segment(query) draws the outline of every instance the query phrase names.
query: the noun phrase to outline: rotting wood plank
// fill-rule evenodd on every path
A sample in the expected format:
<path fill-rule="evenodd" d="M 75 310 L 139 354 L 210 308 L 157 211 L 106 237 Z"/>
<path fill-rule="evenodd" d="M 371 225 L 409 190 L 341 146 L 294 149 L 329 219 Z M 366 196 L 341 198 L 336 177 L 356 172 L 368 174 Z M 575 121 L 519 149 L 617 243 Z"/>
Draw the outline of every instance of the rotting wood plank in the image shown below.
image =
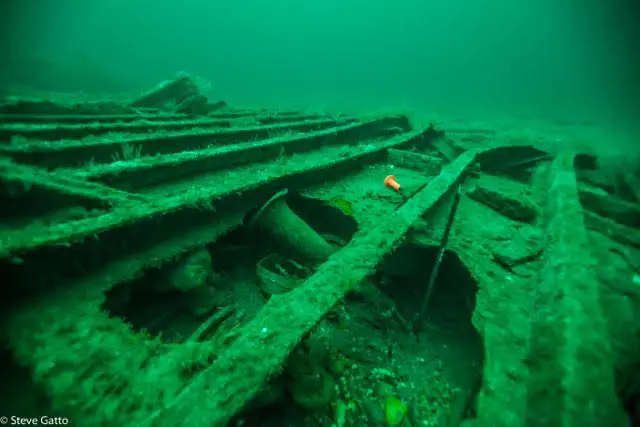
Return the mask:
<path fill-rule="evenodd" d="M 299 178 L 343 165 L 354 164 L 361 164 L 383 153 L 386 149 L 405 145 L 423 136 L 422 130 L 399 135 L 376 145 L 364 147 L 346 152 L 337 148 L 334 155 L 314 158 L 313 162 L 297 162 L 291 167 L 278 174 L 253 175 L 252 179 L 240 182 L 234 181 L 221 186 L 210 180 L 198 188 L 185 189 L 174 195 L 157 194 L 162 201 L 161 203 L 144 203 L 134 209 L 126 208 L 115 208 L 110 212 L 95 218 L 71 221 L 49 226 L 35 225 L 16 230 L 10 230 L 0 234 L 0 258 L 6 258 L 18 253 L 36 250 L 40 247 L 69 242 L 80 241 L 87 237 L 99 234 L 108 230 L 153 217 L 166 214 L 190 207 L 194 208 L 209 203 L 214 199 L 220 199 L 269 185 L 275 185 L 286 179 Z"/>
<path fill-rule="evenodd" d="M 184 120 L 192 118 L 192 116 L 186 114 L 158 112 L 154 114 L 145 112 L 141 112 L 137 114 L 22 114 L 0 114 L 0 123 L 24 123 L 35 124 L 58 123 L 76 124 L 83 123 L 104 123 L 123 122 L 146 121 L 161 121 Z M 287 111 L 279 112 L 244 110 L 233 110 L 231 111 L 212 112 L 201 118 L 230 120 L 249 117 L 259 117 L 266 122 L 273 120 L 277 120 L 316 119 L 323 117 L 328 117 L 328 115 L 318 114 L 307 114 L 296 111 Z"/>
<path fill-rule="evenodd" d="M 54 123 L 48 123 L 35 126 L 31 124 L 15 123 L 0 125 L 0 141 L 8 141 L 13 137 L 17 137 L 52 141 L 66 139 L 76 139 L 113 133 L 145 133 L 151 131 L 178 131 L 196 127 L 204 129 L 213 128 L 227 128 L 231 126 L 231 120 L 211 119 L 191 119 L 189 120 L 154 121 L 149 122 L 109 123 L 66 124 Z"/>
<path fill-rule="evenodd" d="M 584 186 L 579 186 L 579 199 L 584 209 L 606 218 L 609 218 L 618 223 L 624 226 L 639 229 L 640 231 L 640 205 L 622 200 L 611 196 L 601 190 L 597 190 Z"/>
<path fill-rule="evenodd" d="M 166 121 L 187 120 L 193 117 L 186 114 L 170 113 L 160 113 L 152 114 L 143 112 L 138 114 L 0 114 L 0 123 L 23 123 L 36 124 L 59 123 L 75 124 L 88 123 L 106 123 L 123 122 L 146 121 Z M 248 117 L 257 117 L 257 111 L 226 111 L 210 113 L 202 118 L 229 120 Z M 292 119 L 292 116 L 300 114 L 291 112 L 286 114 L 280 113 L 274 113 L 268 115 L 270 116 Z"/>
<path fill-rule="evenodd" d="M 369 125 L 361 124 L 348 125 L 341 128 L 323 130 L 316 132 L 288 137 L 276 138 L 260 141 L 240 143 L 196 151 L 178 153 L 149 159 L 145 158 L 100 165 L 77 171 L 67 171 L 73 176 L 92 181 L 102 182 L 115 187 L 131 190 L 152 185 L 159 182 L 167 182 L 204 172 L 210 173 L 217 170 L 243 166 L 252 163 L 274 160 L 295 154 L 304 153 L 318 148 L 341 144 L 348 146 L 354 141 L 359 141 L 358 134 L 366 135 L 370 138 L 377 136 L 377 132 L 384 132 L 395 123 L 391 121 L 383 120 L 370 122 Z"/>
<path fill-rule="evenodd" d="M 190 116 L 183 114 L 171 114 L 161 113 L 155 114 L 142 113 L 138 114 L 57 114 L 0 114 L 0 123 L 11 123 L 38 124 L 61 123 L 71 124 L 94 123 L 135 122 L 133 121 L 160 121 L 187 120 Z"/>
<path fill-rule="evenodd" d="M 65 121 L 61 122 L 49 116 L 51 121 L 37 122 L 37 116 L 23 116 L 25 121 L 14 120 L 9 123 L 3 123 L 3 117 L 0 117 L 0 141 L 8 141 L 13 137 L 19 136 L 23 138 L 45 140 L 75 139 L 103 135 L 109 133 L 138 133 L 176 131 L 198 128 L 202 129 L 213 128 L 230 128 L 233 124 L 233 120 L 247 118 L 261 124 L 273 124 L 285 122 L 318 120 L 331 118 L 313 114 L 292 116 L 293 115 L 260 115 L 244 113 L 210 115 L 198 118 L 181 115 L 132 115 L 110 116 L 75 116 L 76 122 Z"/>
<path fill-rule="evenodd" d="M 444 162 L 442 159 L 428 155 L 406 150 L 390 149 L 388 153 L 389 162 L 395 166 L 407 168 L 423 172 L 432 175 L 436 175 L 440 172 Z"/>
<path fill-rule="evenodd" d="M 242 141 L 270 138 L 274 135 L 290 131 L 305 132 L 316 131 L 334 127 L 339 130 L 341 126 L 353 120 L 338 121 L 323 119 L 319 120 L 291 122 L 262 126 L 256 126 L 207 130 L 193 130 L 157 133 L 141 136 L 131 136 L 112 138 L 97 138 L 90 140 L 51 141 L 31 141 L 0 145 L 0 154 L 10 157 L 20 162 L 45 167 L 75 167 L 83 163 L 111 163 L 115 155 L 121 154 L 123 145 L 139 146 L 142 154 L 148 156 L 200 149 L 210 146 L 233 144 Z"/>
<path fill-rule="evenodd" d="M 133 256 L 124 257 L 60 288 L 31 299 L 26 305 L 0 315 L 7 330 L 9 345 L 21 364 L 40 374 L 36 378 L 37 383 L 50 391 L 53 403 L 74 411 L 82 419 L 75 422 L 85 425 L 101 425 L 110 418 L 113 424 L 124 425 L 133 413 L 146 405 L 159 405 L 166 390 L 156 387 L 151 390 L 131 375 L 131 370 L 123 370 L 122 366 L 137 367 L 148 364 L 142 379 L 157 383 L 159 378 L 152 378 L 155 355 L 175 349 L 176 345 L 165 345 L 136 333 L 120 319 L 109 317 L 101 308 L 105 292 L 118 283 L 133 279 L 144 270 L 161 266 L 163 262 L 217 240 L 220 236 L 241 225 L 245 212 L 235 212 L 220 216 L 218 221 L 206 227 L 195 228 Z M 179 385 L 180 367 L 194 362 L 194 351 L 173 352 L 173 369 L 165 369 L 164 375 L 175 377 L 175 382 L 163 377 L 163 383 Z M 119 393 L 111 393 L 108 388 L 78 387 L 82 383 L 101 384 L 123 384 Z M 201 349 L 204 354 L 210 354 L 212 350 L 209 343 L 194 343 L 191 348 Z M 110 413 L 105 413 L 104 407 L 118 408 Z M 46 351 L 32 351 L 37 347 Z"/>
<path fill-rule="evenodd" d="M 246 212 L 243 210 L 220 215 L 215 223 L 191 228 L 181 234 L 155 244 L 135 254 L 129 254 L 102 266 L 88 275 L 72 280 L 62 288 L 30 299 L 27 307 L 22 307 L 20 311 L 27 312 L 33 311 L 33 315 L 37 315 L 38 304 L 51 305 L 53 300 L 60 304 L 67 298 L 80 299 L 98 309 L 100 304 L 104 301 L 104 293 L 116 285 L 136 278 L 145 270 L 159 268 L 168 260 L 177 258 L 181 255 L 214 242 L 220 237 L 237 227 L 241 226 Z"/>
<path fill-rule="evenodd" d="M 631 246 L 640 249 L 640 230 L 628 227 L 618 223 L 611 219 L 603 217 L 597 214 L 586 211 L 584 212 L 586 228 L 599 233 L 625 246 Z"/>
<path fill-rule="evenodd" d="M 7 266 L 14 275 L 25 283 L 42 283 L 43 279 L 38 272 L 51 271 L 47 278 L 49 282 L 68 280 L 86 273 L 87 269 L 95 268 L 129 253 L 133 256 L 144 248 L 183 232 L 186 224 L 190 227 L 204 225 L 216 220 L 217 213 L 244 207 L 252 208 L 265 202 L 267 196 L 285 187 L 295 192 L 349 173 L 368 164 L 385 160 L 384 147 L 405 143 L 410 144 L 414 141 L 410 138 L 379 142 L 382 147 L 372 144 L 361 144 L 355 147 L 322 147 L 312 152 L 288 157 L 285 162 L 267 162 L 199 176 L 191 180 L 182 180 L 153 189 L 146 193 L 151 200 L 148 205 L 160 206 L 184 196 L 201 197 L 192 203 L 185 202 L 178 208 L 124 222 L 112 227 L 106 227 L 98 233 L 83 236 L 73 235 L 52 244 L 39 246 L 34 250 L 15 251 L 12 255 L 22 263 L 38 267 L 25 269 L 18 266 Z M 132 206 L 128 209 L 112 209 L 112 212 L 119 212 L 130 216 L 145 206 Z M 48 232 L 46 228 L 32 227 L 31 231 L 35 233 Z M 60 223 L 51 221 L 36 221 L 36 225 Z M 64 259 L 83 260 L 87 262 L 68 263 Z M 318 159 L 327 162 L 334 158 L 337 162 L 321 164 Z M 214 195 L 207 199 L 200 198 L 207 194 Z M 93 217 L 97 218 L 99 213 L 92 211 Z M 311 170 L 307 169 L 312 165 L 319 166 Z M 24 235 L 29 238 L 27 228 Z M 416 133 L 416 139 L 423 138 Z M 71 224 L 70 217 L 65 224 Z M 353 156 L 345 161 L 339 160 Z M 84 224 L 91 223 L 87 219 Z"/>
<path fill-rule="evenodd" d="M 296 114 L 267 114 L 254 117 L 256 121 L 263 124 L 272 124 L 286 122 L 299 121 L 312 120 L 329 119 L 344 122 L 356 121 L 356 119 L 343 115 L 336 116 L 317 114 Z"/>
<path fill-rule="evenodd" d="M 552 164 L 547 202 L 545 259 L 539 285 L 534 290 L 533 300 L 535 306 L 529 358 L 530 373 L 528 388 L 529 393 L 527 419 L 522 425 L 552 427 L 580 427 L 613 425 L 624 425 L 624 416 L 615 392 L 614 380 L 613 357 L 605 319 L 601 309 L 599 285 L 594 271 L 584 222 L 583 209 L 580 205 L 576 177 L 573 167 L 574 154 L 560 154 Z"/>
<path fill-rule="evenodd" d="M 242 327 L 240 337 L 220 355 L 214 363 L 200 374 L 165 408 L 158 411 L 149 419 L 132 421 L 131 425 L 173 426 L 178 424 L 193 425 L 224 426 L 251 399 L 258 393 L 267 379 L 279 371 L 290 353 L 312 327 L 350 290 L 372 273 L 384 256 L 396 247 L 412 225 L 459 183 L 477 155 L 477 151 L 467 151 L 448 166 L 423 189 L 369 233 L 354 240 L 319 267 L 316 273 L 299 287 L 288 293 L 271 299 L 252 321 Z"/>
<path fill-rule="evenodd" d="M 144 269 L 152 267 L 172 254 L 177 255 L 174 250 L 185 251 L 211 239 L 205 226 L 192 230 L 163 242 L 133 256 L 122 257 L 109 264 L 87 277 L 69 283 L 53 298 L 49 295 L 42 297 L 42 307 L 44 311 L 34 308 L 29 316 L 22 315 L 14 319 L 12 325 L 16 325 L 12 342 L 23 340 L 20 345 L 20 354 L 28 352 L 35 339 L 45 341 L 40 348 L 51 346 L 52 349 L 77 348 L 77 339 L 87 333 L 81 329 L 87 324 L 75 321 L 92 312 L 101 325 L 100 330 L 104 335 L 104 339 L 97 338 L 91 344 L 104 343 L 108 348 L 96 348 L 97 353 L 114 356 L 113 347 L 107 343 L 113 343 L 116 335 L 127 341 L 124 345 L 132 351 L 126 354 L 138 354 L 138 358 L 129 365 L 138 366 L 142 356 L 148 353 L 149 347 L 136 347 L 130 331 L 118 321 L 105 323 L 104 315 L 88 307 L 97 307 L 102 298 L 102 292 L 117 282 L 130 279 Z M 96 415 L 96 409 L 92 404 L 99 403 L 111 407 L 121 405 L 140 408 L 140 396 L 146 395 L 145 403 L 162 398 L 141 392 L 140 387 L 131 392 L 130 398 L 125 399 L 112 394 L 99 398 L 89 389 L 86 395 L 75 386 L 56 396 L 58 402 L 75 402 L 87 413 L 107 418 L 104 413 Z M 352 158 L 365 160 L 389 147 L 409 143 L 414 139 L 421 137 L 421 131 L 400 136 L 377 146 L 369 146 Z M 80 369 L 75 365 L 68 369 L 56 370 L 44 380 L 45 385 L 51 386 L 54 378 L 68 377 L 69 372 L 87 374 L 86 366 Z M 46 360 L 57 359 L 64 362 L 54 366 L 68 366 L 68 351 L 60 352 L 55 356 L 49 352 Z M 24 356 L 26 361 L 34 366 L 42 360 L 32 353 Z M 193 363 L 193 352 L 185 351 L 182 355 L 184 364 Z M 61 330 L 68 332 L 68 344 L 60 344 L 60 336 Z M 45 319 L 69 319 L 55 324 L 55 328 Z M 241 222 L 243 215 L 238 213 L 231 222 L 236 225 Z M 121 374 L 122 358 L 112 367 Z M 112 380 L 118 383 L 125 382 L 122 375 L 116 375 Z M 63 301 L 70 302 L 67 306 L 78 310 L 60 308 Z M 204 343 L 202 353 L 210 355 L 210 349 L 206 349 L 208 344 Z M 122 409 L 122 417 L 127 417 L 132 411 Z M 225 213 L 220 220 L 215 222 L 217 231 Z M 56 344 L 47 340 L 57 336 Z M 180 361 L 171 366 L 178 367 L 182 366 Z M 54 311 L 51 301 L 58 303 Z M 30 301 L 30 306 L 35 308 L 34 301 Z M 150 378 L 154 383 L 157 378 Z M 158 396 L 165 391 L 158 391 Z M 174 373 L 179 378 L 179 372 Z M 77 394 L 83 395 L 78 399 Z"/>
<path fill-rule="evenodd" d="M 80 180 L 50 173 L 44 170 L 35 167 L 18 164 L 0 159 L 0 179 L 11 182 L 19 183 L 24 186 L 26 193 L 31 186 L 37 186 L 56 194 L 67 196 L 93 203 L 99 203 L 107 206 L 136 204 L 149 201 L 145 196 L 126 192 L 97 183 Z"/>

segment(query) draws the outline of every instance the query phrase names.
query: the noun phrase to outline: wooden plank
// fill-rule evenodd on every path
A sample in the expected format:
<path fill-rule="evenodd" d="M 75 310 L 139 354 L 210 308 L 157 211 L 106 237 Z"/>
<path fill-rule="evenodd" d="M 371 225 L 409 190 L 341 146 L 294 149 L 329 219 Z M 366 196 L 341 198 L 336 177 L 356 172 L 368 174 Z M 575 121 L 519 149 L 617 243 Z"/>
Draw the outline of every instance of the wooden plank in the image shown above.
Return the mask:
<path fill-rule="evenodd" d="M 54 405 L 73 410 L 77 417 L 82 417 L 82 425 L 104 425 L 105 420 L 110 420 L 114 426 L 126 423 L 134 406 L 143 407 L 145 402 L 160 401 L 165 390 L 158 388 L 150 391 L 136 380 L 142 376 L 142 384 L 148 378 L 155 383 L 152 368 L 143 366 L 159 354 L 171 354 L 176 367 L 191 363 L 192 352 L 171 352 L 176 346 L 140 335 L 121 319 L 110 316 L 101 306 L 105 299 L 105 292 L 117 284 L 135 278 L 144 270 L 160 267 L 167 259 L 174 259 L 184 253 L 199 249 L 242 224 L 244 211 L 223 215 L 209 225 L 192 229 L 131 256 L 124 256 L 79 279 L 71 281 L 63 287 L 31 299 L 22 306 L 12 307 L 11 312 L 0 313 L 0 319 L 5 327 L 1 331 L 7 335 L 9 347 L 22 365 L 37 373 L 34 380 L 51 392 L 49 396 Z M 79 384 L 106 384 L 123 384 L 119 393 L 111 393 L 108 388 L 83 387 Z M 171 384 L 180 384 L 180 370 L 169 370 L 164 371 L 164 381 L 169 374 L 177 380 Z M 109 411 L 106 407 L 118 407 L 117 412 Z M 33 351 L 34 345 L 46 351 Z M 132 370 L 121 368 L 128 365 Z M 96 365 L 96 354 L 100 360 Z"/>
<path fill-rule="evenodd" d="M 159 426 L 190 425 L 224 426 L 251 399 L 258 393 L 266 380 L 279 371 L 290 353 L 306 334 L 346 293 L 369 275 L 386 254 L 396 247 L 414 223 L 441 200 L 462 178 L 475 159 L 477 151 L 470 151 L 463 154 L 450 165 L 427 186 L 368 234 L 354 240 L 324 263 L 313 276 L 298 288 L 278 298 L 272 298 L 253 320 L 242 328 L 241 336 L 207 369 L 201 373 L 166 407 L 145 420 L 132 420 L 132 425 L 150 425 Z"/>
<path fill-rule="evenodd" d="M 60 167 L 75 167 L 83 163 L 111 163 L 116 155 L 122 155 L 122 147 L 126 145 L 134 147 L 139 146 L 143 156 L 174 153 L 189 150 L 196 150 L 211 146 L 218 146 L 259 139 L 264 139 L 290 131 L 303 132 L 316 131 L 338 126 L 351 122 L 351 120 L 338 121 L 324 119 L 322 120 L 300 121 L 266 125 L 225 128 L 192 129 L 173 131 L 158 131 L 145 135 L 121 135 L 97 137 L 85 140 L 43 141 L 21 141 L 11 144 L 0 144 L 0 155 L 8 156 L 20 162 L 49 168 Z M 362 122 L 361 126 L 371 125 Z M 146 129 L 152 128 L 147 124 Z"/>
<path fill-rule="evenodd" d="M 0 234 L 0 257 L 10 257 L 13 252 L 33 251 L 40 247 L 78 241 L 111 229 L 154 217 L 165 215 L 183 209 L 190 208 L 195 209 L 199 206 L 210 204 L 213 199 L 218 200 L 269 185 L 273 185 L 286 179 L 300 178 L 341 166 L 365 162 L 383 153 L 387 149 L 407 144 L 421 136 L 421 132 L 410 132 L 375 145 L 351 148 L 347 153 L 342 147 L 335 148 L 329 156 L 318 156 L 313 153 L 304 154 L 310 157 L 304 161 L 295 160 L 290 168 L 280 168 L 279 174 L 254 174 L 250 179 L 228 183 L 218 183 L 213 180 L 205 180 L 202 185 L 189 189 L 181 189 L 174 194 L 159 193 L 153 203 L 145 203 L 134 209 L 115 209 L 110 212 L 95 218 L 67 222 L 44 227 L 36 224 L 32 227 L 7 231 Z"/>
<path fill-rule="evenodd" d="M 230 120 L 210 119 L 192 119 L 190 120 L 179 120 L 146 122 L 142 121 L 125 123 L 99 123 L 77 124 L 41 124 L 36 126 L 29 124 L 18 123 L 0 124 L 0 141 L 8 141 L 13 137 L 18 136 L 31 139 L 52 140 L 71 139 L 102 135 L 109 133 L 146 133 L 152 131 L 178 131 L 197 127 L 202 129 L 213 128 L 229 128 L 231 124 Z"/>
<path fill-rule="evenodd" d="M 201 172 L 211 173 L 216 170 L 236 168 L 252 163 L 265 162 L 269 160 L 278 161 L 285 160 L 286 156 L 307 152 L 332 145 L 343 145 L 353 139 L 357 140 L 387 132 L 388 128 L 401 123 L 393 119 L 383 119 L 291 136 L 278 137 L 257 141 L 244 142 L 194 151 L 189 151 L 152 158 L 135 159 L 90 167 L 83 170 L 70 170 L 69 173 L 87 180 L 103 182 L 112 186 L 129 190 L 152 186 L 160 182 L 168 182 L 189 177 Z"/>
<path fill-rule="evenodd" d="M 552 165 L 547 201 L 545 263 L 538 286 L 534 288 L 533 301 L 534 305 L 530 353 L 528 358 L 530 368 L 527 421 L 517 425 L 556 427 L 625 425 L 625 417 L 616 395 L 612 352 L 605 318 L 601 309 L 599 285 L 593 268 L 594 262 L 590 255 L 582 207 L 579 200 L 576 176 L 573 167 L 573 154 L 560 154 Z"/>
<path fill-rule="evenodd" d="M 0 179 L 6 181 L 20 183 L 27 189 L 32 186 L 38 186 L 53 193 L 110 206 L 146 202 L 147 198 L 141 195 L 137 195 L 115 189 L 98 183 L 90 182 L 57 174 L 53 174 L 39 168 L 18 164 L 11 162 L 6 159 L 0 159 Z"/>

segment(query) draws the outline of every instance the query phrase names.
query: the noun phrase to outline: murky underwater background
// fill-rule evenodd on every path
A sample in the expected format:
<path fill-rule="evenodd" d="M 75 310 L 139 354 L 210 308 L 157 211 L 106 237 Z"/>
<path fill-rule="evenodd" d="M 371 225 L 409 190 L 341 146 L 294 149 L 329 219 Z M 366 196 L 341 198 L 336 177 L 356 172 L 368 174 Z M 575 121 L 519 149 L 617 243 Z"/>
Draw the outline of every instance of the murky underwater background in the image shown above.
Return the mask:
<path fill-rule="evenodd" d="M 113 92 L 144 88 L 181 69 L 210 80 L 212 94 L 235 102 L 271 106 L 299 106 L 320 105 L 337 110 L 403 107 L 432 111 L 484 114 L 590 115 L 611 120 L 630 116 L 638 86 L 633 81 L 638 66 L 633 8 L 623 2 L 578 1 L 485 1 L 473 0 L 431 1 L 396 0 L 304 1 L 288 0 L 266 1 L 135 1 L 28 0 L 4 2 L 2 18 L 2 84 L 33 85 L 43 89 Z"/>

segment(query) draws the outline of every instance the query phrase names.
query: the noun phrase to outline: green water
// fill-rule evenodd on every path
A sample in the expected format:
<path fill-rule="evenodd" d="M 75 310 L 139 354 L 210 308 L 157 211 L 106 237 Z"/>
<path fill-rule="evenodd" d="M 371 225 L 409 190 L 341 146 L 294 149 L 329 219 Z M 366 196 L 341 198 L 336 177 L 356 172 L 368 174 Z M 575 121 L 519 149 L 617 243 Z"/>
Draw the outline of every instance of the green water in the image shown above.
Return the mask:
<path fill-rule="evenodd" d="M 212 93 L 236 103 L 370 109 L 401 106 L 424 110 L 484 113 L 582 114 L 619 120 L 623 114 L 631 118 L 633 98 L 632 80 L 637 67 L 631 18 L 634 10 L 620 2 L 579 1 L 435 0 L 330 0 L 152 1 L 27 0 L 20 2 L 5 2 L 3 17 L 3 80 L 46 89 L 65 89 L 109 92 L 146 87 L 178 70 L 190 71 L 210 81 Z"/>

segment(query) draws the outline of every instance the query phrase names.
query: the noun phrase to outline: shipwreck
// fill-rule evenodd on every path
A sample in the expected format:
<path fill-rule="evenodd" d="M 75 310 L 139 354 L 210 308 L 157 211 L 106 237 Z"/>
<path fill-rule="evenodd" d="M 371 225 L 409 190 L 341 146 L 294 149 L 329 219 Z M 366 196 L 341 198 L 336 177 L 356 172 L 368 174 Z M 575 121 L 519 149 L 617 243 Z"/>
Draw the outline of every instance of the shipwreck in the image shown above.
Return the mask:
<path fill-rule="evenodd" d="M 507 138 L 495 129 L 443 123 L 418 124 L 405 114 L 354 115 L 243 109 L 207 98 L 187 75 L 181 75 L 130 101 L 73 102 L 8 96 L 0 106 L 0 134 L 2 311 L 3 413 L 27 417 L 55 414 L 81 426 L 299 426 L 619 426 L 640 413 L 640 258 L 640 180 L 636 171 L 604 171 L 593 154 L 537 143 L 536 139 Z"/>

